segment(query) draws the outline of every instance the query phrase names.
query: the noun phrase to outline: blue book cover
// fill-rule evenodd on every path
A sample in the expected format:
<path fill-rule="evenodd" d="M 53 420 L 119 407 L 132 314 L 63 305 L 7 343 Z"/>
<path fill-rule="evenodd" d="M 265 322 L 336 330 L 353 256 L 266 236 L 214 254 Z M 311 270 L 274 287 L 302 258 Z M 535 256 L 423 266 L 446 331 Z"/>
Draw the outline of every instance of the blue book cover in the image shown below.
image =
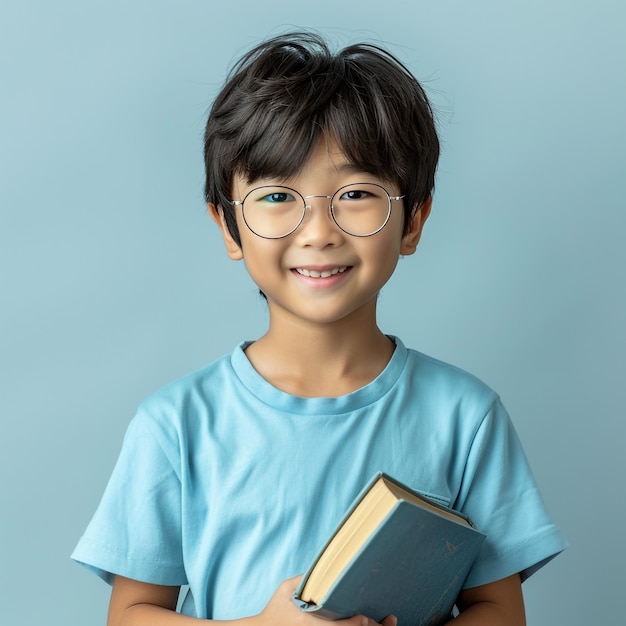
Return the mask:
<path fill-rule="evenodd" d="M 304 610 L 328 619 L 340 619 L 361 613 L 377 621 L 392 613 L 398 618 L 398 626 L 437 626 L 451 620 L 453 605 L 486 536 L 476 529 L 466 517 L 427 499 L 383 473 L 378 473 L 353 503 L 335 532 L 303 578 L 293 598 Z M 347 546 L 349 560 L 343 564 L 328 559 L 329 547 L 334 547 L 339 543 Z M 317 588 L 312 590 L 310 583 L 317 576 Z"/>

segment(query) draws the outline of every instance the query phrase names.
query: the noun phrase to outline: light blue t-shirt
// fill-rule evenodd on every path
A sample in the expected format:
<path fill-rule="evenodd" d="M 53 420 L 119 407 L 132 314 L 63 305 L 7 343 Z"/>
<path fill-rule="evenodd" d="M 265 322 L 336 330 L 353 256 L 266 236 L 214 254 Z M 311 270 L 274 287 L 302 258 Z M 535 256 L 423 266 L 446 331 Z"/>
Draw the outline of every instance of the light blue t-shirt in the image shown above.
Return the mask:
<path fill-rule="evenodd" d="M 232 619 L 256 614 L 262 610 L 281 581 L 305 571 L 357 494 L 377 471 L 384 471 L 416 489 L 468 515 L 488 537 L 464 587 L 478 586 L 520 572 L 525 579 L 568 545 L 547 514 L 515 431 L 497 395 L 472 375 L 409 349 L 396 339 L 396 350 L 384 371 L 367 386 L 339 398 L 296 398 L 273 387 L 254 370 L 244 353 L 245 346 L 152 395 L 140 407 L 127 432 L 119 458 L 100 505 L 72 556 L 111 583 L 113 574 L 162 585 L 190 585 L 183 612 L 203 618 Z"/>

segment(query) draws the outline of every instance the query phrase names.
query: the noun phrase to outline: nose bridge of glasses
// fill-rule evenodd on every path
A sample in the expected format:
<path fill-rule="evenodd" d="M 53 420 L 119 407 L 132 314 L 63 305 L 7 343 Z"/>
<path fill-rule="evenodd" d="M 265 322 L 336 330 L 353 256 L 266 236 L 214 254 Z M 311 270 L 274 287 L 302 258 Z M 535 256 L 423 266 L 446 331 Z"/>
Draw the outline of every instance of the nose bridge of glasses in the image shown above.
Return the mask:
<path fill-rule="evenodd" d="M 309 201 L 310 199 L 321 198 L 328 200 L 327 208 L 328 207 L 330 207 L 333 196 L 325 195 L 309 195 L 305 196 L 302 196 L 306 205 L 304 206 L 310 210 L 312 209 L 312 207 Z"/>

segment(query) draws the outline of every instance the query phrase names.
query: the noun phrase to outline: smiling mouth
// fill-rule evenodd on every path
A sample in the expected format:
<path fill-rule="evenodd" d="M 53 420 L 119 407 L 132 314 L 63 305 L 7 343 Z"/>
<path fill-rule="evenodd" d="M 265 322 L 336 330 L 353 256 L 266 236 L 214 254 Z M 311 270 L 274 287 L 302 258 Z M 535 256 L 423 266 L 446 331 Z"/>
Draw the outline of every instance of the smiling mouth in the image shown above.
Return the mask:
<path fill-rule="evenodd" d="M 346 266 L 320 271 L 311 269 L 299 268 L 295 268 L 295 271 L 301 275 L 308 277 L 315 278 L 327 278 L 337 274 L 345 272 L 348 268 L 348 266 Z"/>

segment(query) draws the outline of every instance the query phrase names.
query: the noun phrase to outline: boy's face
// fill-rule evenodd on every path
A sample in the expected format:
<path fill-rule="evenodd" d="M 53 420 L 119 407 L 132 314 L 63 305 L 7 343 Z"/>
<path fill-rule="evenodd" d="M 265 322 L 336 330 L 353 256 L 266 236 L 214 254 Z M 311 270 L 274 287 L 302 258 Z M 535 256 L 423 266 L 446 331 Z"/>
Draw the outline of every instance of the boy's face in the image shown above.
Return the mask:
<path fill-rule="evenodd" d="M 426 203 L 415 213 L 409 232 L 403 234 L 403 205 L 401 200 L 394 200 L 389 220 L 382 230 L 368 237 L 354 237 L 343 232 L 332 219 L 328 211 L 329 200 L 325 198 L 312 198 L 307 200 L 309 208 L 302 224 L 291 235 L 278 239 L 264 239 L 250 231 L 243 219 L 241 204 L 234 207 L 242 245 L 237 245 L 228 231 L 219 210 L 210 205 L 210 213 L 221 228 L 230 258 L 244 261 L 251 277 L 266 296 L 272 320 L 279 314 L 297 320 L 320 324 L 337 322 L 365 312 L 375 316 L 377 294 L 393 273 L 400 255 L 409 255 L 415 251 L 424 222 L 430 210 L 430 202 Z M 395 184 L 380 180 L 370 174 L 357 171 L 335 143 L 322 138 L 318 143 L 308 162 L 298 175 L 288 180 L 261 179 L 249 184 L 243 177 L 235 176 L 232 187 L 232 200 L 241 200 L 254 188 L 264 185 L 282 185 L 297 190 L 303 196 L 332 196 L 340 187 L 353 183 L 377 183 L 383 186 L 392 197 L 403 193 Z"/>

